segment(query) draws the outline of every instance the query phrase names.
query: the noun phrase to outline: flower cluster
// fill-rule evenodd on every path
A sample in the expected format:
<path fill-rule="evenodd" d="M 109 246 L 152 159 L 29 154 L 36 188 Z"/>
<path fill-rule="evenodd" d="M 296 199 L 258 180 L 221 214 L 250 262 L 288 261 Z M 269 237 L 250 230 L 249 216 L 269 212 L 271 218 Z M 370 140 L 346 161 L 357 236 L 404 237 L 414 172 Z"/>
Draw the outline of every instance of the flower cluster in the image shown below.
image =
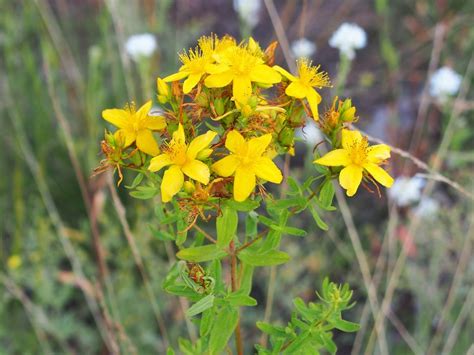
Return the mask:
<path fill-rule="evenodd" d="M 267 195 L 263 185 L 267 182 L 280 184 L 284 176 L 274 161 L 280 154 L 294 154 L 295 131 L 305 126 L 306 116 L 312 118 L 334 149 L 326 155 L 316 160 L 317 164 L 329 166 L 326 170 L 329 178 L 339 175 L 339 180 L 349 196 L 353 196 L 362 180 L 373 178 L 386 187 L 394 181 L 379 165 L 390 157 L 390 148 L 384 145 L 369 147 L 367 140 L 356 131 L 349 130 L 349 125 L 356 120 L 355 109 L 349 99 L 343 101 L 336 99 L 328 111 L 320 118 L 318 107 L 322 100 L 319 90 L 331 86 L 328 75 L 306 58 L 297 59 L 297 73 L 293 74 L 274 64 L 275 42 L 264 50 L 253 38 L 240 43 L 230 36 L 219 37 L 213 35 L 200 37 L 196 47 L 178 54 L 182 64 L 177 72 L 163 78 L 157 78 L 157 100 L 163 109 L 161 116 L 151 115 L 152 101 L 146 103 L 136 111 L 134 103 L 122 109 L 109 109 L 102 111 L 103 118 L 119 129 L 114 133 L 107 133 L 102 149 L 106 156 L 104 165 L 118 167 L 131 167 L 147 175 L 155 182 L 159 183 L 162 202 L 170 202 L 175 198 L 201 204 L 212 203 L 217 199 L 232 199 L 243 202 L 253 195 Z"/>

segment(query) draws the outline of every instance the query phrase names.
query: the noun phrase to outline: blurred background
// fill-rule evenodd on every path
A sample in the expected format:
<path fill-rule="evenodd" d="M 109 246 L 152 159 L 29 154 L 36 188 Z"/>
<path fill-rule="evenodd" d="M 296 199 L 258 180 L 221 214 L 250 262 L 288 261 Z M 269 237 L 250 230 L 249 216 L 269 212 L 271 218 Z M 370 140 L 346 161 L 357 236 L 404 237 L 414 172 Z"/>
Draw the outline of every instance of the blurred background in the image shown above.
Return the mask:
<path fill-rule="evenodd" d="M 472 87 L 474 75 L 474 2 L 459 0 L 291 1 L 157 0 L 126 1 L 102 0 L 0 0 L 0 217 L 0 354 L 103 354 L 111 351 L 104 344 L 112 341 L 122 353 L 161 353 L 168 343 L 185 353 L 186 339 L 196 339 L 196 327 L 182 315 L 187 303 L 163 292 L 161 284 L 174 259 L 173 245 L 159 240 L 150 225 L 157 225 L 152 202 L 132 199 L 124 186 L 132 183 L 129 175 L 118 189 L 108 173 L 90 177 L 102 158 L 99 145 L 107 124 L 101 118 L 101 110 L 155 98 L 155 80 L 176 71 L 179 64 L 176 52 L 193 46 L 201 34 L 228 34 L 241 38 L 251 35 L 264 46 L 278 39 L 277 63 L 287 67 L 297 57 L 308 56 L 330 75 L 335 87 L 323 91 L 322 111 L 331 105 L 331 96 L 351 97 L 359 115 L 358 129 L 399 149 L 394 149 L 389 172 L 398 179 L 390 192 L 361 189 L 354 199 L 337 192 L 338 211 L 323 213 L 324 224 L 303 213 L 293 223 L 309 232 L 306 238 L 287 237 L 282 247 L 294 260 L 275 269 L 257 269 L 252 294 L 259 302 L 258 308 L 243 310 L 246 353 L 253 353 L 252 344 L 267 341 L 254 326 L 256 320 L 270 320 L 284 325 L 290 316 L 293 296 L 313 301 L 324 277 L 350 284 L 357 302 L 346 317 L 362 325 L 358 334 L 335 334 L 340 354 L 474 354 L 473 339 L 474 268 L 473 239 L 474 97 Z M 300 134 L 302 138 L 290 163 L 290 174 L 301 181 L 316 172 L 311 162 L 313 146 L 322 139 L 316 128 L 310 125 Z"/>

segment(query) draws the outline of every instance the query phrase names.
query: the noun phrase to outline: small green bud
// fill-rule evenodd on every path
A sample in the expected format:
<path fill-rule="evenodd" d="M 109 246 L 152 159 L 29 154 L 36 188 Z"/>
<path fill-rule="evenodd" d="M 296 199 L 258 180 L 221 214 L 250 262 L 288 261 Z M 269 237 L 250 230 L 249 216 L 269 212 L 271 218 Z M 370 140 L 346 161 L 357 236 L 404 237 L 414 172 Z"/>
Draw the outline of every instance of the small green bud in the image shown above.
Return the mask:
<path fill-rule="evenodd" d="M 214 100 L 214 107 L 216 112 L 219 116 L 224 114 L 225 110 L 225 105 L 223 99 L 218 98 Z"/>

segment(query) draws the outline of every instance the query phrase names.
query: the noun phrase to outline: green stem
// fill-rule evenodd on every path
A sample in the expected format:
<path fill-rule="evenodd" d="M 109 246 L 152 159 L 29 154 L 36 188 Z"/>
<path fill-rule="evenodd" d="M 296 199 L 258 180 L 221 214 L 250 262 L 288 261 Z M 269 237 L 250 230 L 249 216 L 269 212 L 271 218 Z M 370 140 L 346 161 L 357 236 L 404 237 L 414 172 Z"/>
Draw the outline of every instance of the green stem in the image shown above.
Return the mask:
<path fill-rule="evenodd" d="M 235 292 L 237 291 L 239 287 L 237 279 L 237 256 L 234 241 L 231 241 L 229 247 L 231 254 L 231 283 L 232 291 Z M 240 307 L 238 308 L 239 318 L 235 330 L 235 337 L 237 352 L 238 355 L 243 355 L 243 343 L 241 334 L 240 321 Z"/>

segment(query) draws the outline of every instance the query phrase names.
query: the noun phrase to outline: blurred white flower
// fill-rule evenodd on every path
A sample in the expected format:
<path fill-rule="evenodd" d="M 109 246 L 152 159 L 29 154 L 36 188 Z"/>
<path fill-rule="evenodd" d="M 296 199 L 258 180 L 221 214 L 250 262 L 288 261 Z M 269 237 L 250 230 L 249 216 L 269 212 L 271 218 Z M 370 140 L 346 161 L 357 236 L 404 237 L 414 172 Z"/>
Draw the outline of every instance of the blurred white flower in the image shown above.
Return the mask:
<path fill-rule="evenodd" d="M 315 44 L 307 39 L 308 38 L 301 38 L 291 43 L 291 49 L 293 53 L 296 58 L 301 58 L 303 57 L 308 58 L 310 57 L 315 53 L 317 48 Z"/>
<path fill-rule="evenodd" d="M 303 128 L 298 130 L 296 134 L 297 134 L 297 137 L 303 138 L 305 142 L 308 146 L 313 147 L 317 144 L 323 140 L 323 136 L 321 132 L 313 120 L 307 120 L 306 124 Z"/>
<path fill-rule="evenodd" d="M 390 189 L 388 189 L 388 194 L 389 198 L 393 200 L 398 206 L 403 207 L 407 206 L 416 202 L 420 200 L 421 196 L 421 192 L 423 187 L 425 183 L 424 179 L 417 177 L 410 177 L 412 178 L 402 176 L 395 179 L 394 183 Z"/>
<path fill-rule="evenodd" d="M 344 23 L 334 32 L 329 40 L 329 45 L 334 48 L 338 48 L 341 54 L 346 55 L 351 61 L 355 56 L 355 49 L 360 49 L 366 47 L 367 37 L 366 32 L 361 27 L 356 24 Z"/>
<path fill-rule="evenodd" d="M 242 21 L 246 22 L 252 29 L 258 24 L 259 20 L 259 14 L 261 7 L 261 0 L 234 0 L 233 5 L 235 10 L 239 15 Z"/>
<path fill-rule="evenodd" d="M 440 68 L 434 72 L 430 80 L 430 85 L 429 89 L 431 96 L 436 97 L 442 99 L 448 96 L 456 94 L 459 90 L 462 80 L 462 76 L 449 67 L 445 66 Z"/>
<path fill-rule="evenodd" d="M 143 57 L 149 57 L 156 51 L 157 47 L 157 43 L 156 39 L 154 35 L 149 33 L 143 33 L 141 34 L 136 34 L 129 37 L 126 42 L 125 45 L 126 52 L 131 56 L 133 60 L 137 61 Z"/>
<path fill-rule="evenodd" d="M 435 216 L 440 207 L 438 202 L 434 199 L 429 197 L 423 197 L 420 202 L 418 206 L 415 208 L 414 212 L 418 217 L 423 218 L 431 218 Z"/>

